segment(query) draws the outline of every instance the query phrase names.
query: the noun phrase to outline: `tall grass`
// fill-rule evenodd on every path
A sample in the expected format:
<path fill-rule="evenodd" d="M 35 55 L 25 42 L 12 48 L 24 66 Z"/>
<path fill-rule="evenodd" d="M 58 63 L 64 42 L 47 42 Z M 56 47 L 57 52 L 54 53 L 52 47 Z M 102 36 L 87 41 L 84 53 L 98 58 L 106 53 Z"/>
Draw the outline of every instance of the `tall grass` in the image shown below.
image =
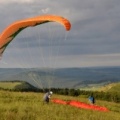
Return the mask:
<path fill-rule="evenodd" d="M 0 91 L 0 120 L 49 120 L 47 119 L 52 120 L 120 120 L 120 104 L 113 103 L 111 102 L 99 101 L 98 100 L 96 104 L 104 106 L 111 110 L 108 112 L 104 112 L 89 110 L 76 108 L 71 106 L 66 105 L 62 105 L 56 104 L 51 102 L 48 104 L 43 103 L 42 98 L 43 98 L 43 94 L 39 93 L 16 92 L 12 92 Z M 53 95 L 52 98 L 58 98 L 66 100 L 72 100 L 70 99 L 79 100 L 85 102 L 89 102 L 84 98 L 77 97 L 72 97 L 57 95 Z"/>

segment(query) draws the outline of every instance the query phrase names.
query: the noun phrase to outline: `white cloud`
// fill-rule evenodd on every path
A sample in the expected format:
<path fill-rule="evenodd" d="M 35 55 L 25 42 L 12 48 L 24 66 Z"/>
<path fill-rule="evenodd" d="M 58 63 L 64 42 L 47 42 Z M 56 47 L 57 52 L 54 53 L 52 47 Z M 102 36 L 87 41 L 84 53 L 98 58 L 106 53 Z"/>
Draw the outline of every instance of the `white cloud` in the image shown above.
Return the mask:
<path fill-rule="evenodd" d="M 61 66 L 76 67 L 91 67 L 95 66 L 93 67 L 100 66 L 120 66 L 120 54 L 98 54 L 100 55 L 96 54 L 90 54 L 88 55 L 76 55 L 66 56 L 59 58 L 58 59 L 61 64 Z"/>
<path fill-rule="evenodd" d="M 47 8 L 40 10 L 44 13 L 48 13 L 50 10 L 50 8 Z"/>
<path fill-rule="evenodd" d="M 31 3 L 35 1 L 33 0 L 0 0 L 0 4 L 4 4 L 15 3 Z"/>

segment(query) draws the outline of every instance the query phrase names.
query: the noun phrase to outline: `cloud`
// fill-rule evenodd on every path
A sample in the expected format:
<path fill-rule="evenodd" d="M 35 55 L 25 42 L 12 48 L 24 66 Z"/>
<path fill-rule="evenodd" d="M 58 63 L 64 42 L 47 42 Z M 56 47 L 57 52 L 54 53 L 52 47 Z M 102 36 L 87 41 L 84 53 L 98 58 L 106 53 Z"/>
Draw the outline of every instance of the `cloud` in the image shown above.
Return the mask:
<path fill-rule="evenodd" d="M 98 67 L 109 66 L 120 66 L 120 61 L 119 63 L 120 58 L 120 54 L 91 54 L 87 55 L 77 55 L 65 56 L 57 59 L 60 59 L 61 62 L 60 63 L 63 68 L 63 66 L 74 67 L 96 67 L 100 66 Z M 69 63 L 68 61 L 69 59 Z M 59 65 L 58 67 L 60 67 Z"/>
<path fill-rule="evenodd" d="M 33 52 L 35 58 L 38 57 L 37 54 L 39 54 L 38 47 L 40 47 L 44 50 L 45 58 L 51 50 L 52 45 L 52 54 L 53 58 L 58 57 L 57 65 L 60 66 L 68 66 L 66 67 L 73 66 L 100 66 L 104 65 L 108 66 L 113 65 L 120 65 L 119 63 L 120 57 L 119 59 L 120 47 L 120 32 L 119 34 L 120 28 L 120 1 L 118 0 L 64 0 L 66 1 L 54 0 L 50 1 L 46 0 L 20 0 L 22 1 L 14 0 L 0 0 L 1 7 L 0 8 L 1 21 L 0 24 L 0 33 L 10 24 L 18 20 L 26 18 L 40 15 L 45 14 L 53 14 L 60 15 L 66 18 L 71 22 L 72 26 L 70 31 L 66 33 L 60 25 L 51 23 L 42 25 L 37 28 L 32 29 L 26 29 L 18 35 L 12 43 L 8 47 L 3 59 L 9 63 L 6 59 L 10 59 L 12 57 L 17 60 L 17 53 L 19 49 L 24 53 L 26 57 L 29 57 L 28 53 L 23 51 L 28 51 L 26 41 L 29 41 L 29 47 L 31 47 L 31 53 Z M 59 56 L 57 52 L 59 48 Z M 17 47 L 12 47 L 15 45 Z M 36 50 L 36 54 L 35 53 Z"/>
<path fill-rule="evenodd" d="M 31 3 L 35 1 L 33 0 L 19 0 L 21 1 L 15 0 L 0 0 L 0 4 L 4 4 L 17 3 Z"/>
<path fill-rule="evenodd" d="M 40 10 L 44 13 L 48 13 L 50 10 L 50 8 L 47 8 Z"/>

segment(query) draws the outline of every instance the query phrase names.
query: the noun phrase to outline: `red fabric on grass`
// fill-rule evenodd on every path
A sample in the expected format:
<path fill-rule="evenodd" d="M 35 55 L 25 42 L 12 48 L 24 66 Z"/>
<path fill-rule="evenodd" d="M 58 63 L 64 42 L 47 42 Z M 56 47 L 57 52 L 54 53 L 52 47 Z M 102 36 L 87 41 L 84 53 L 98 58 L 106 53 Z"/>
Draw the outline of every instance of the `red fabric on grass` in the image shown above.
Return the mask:
<path fill-rule="evenodd" d="M 53 99 L 52 102 L 60 104 L 69 105 L 79 108 L 90 109 L 94 110 L 103 111 L 105 112 L 110 111 L 105 107 L 99 106 L 97 105 L 93 105 L 85 103 L 78 101 L 73 100 L 69 101 L 66 101 L 58 99 Z"/>

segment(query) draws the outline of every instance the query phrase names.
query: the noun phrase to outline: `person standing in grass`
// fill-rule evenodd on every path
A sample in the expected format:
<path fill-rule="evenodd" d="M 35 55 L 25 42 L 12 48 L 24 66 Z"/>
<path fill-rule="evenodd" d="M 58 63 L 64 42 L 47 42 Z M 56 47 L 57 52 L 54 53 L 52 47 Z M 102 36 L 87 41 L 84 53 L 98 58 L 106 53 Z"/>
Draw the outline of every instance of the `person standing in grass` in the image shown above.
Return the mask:
<path fill-rule="evenodd" d="M 95 104 L 95 99 L 93 95 L 90 95 L 92 96 L 88 96 L 90 97 L 88 98 L 91 104 Z"/>
<path fill-rule="evenodd" d="M 45 93 L 43 98 L 44 102 L 49 103 L 49 101 L 53 93 L 54 92 L 50 91 L 46 93 Z"/>

